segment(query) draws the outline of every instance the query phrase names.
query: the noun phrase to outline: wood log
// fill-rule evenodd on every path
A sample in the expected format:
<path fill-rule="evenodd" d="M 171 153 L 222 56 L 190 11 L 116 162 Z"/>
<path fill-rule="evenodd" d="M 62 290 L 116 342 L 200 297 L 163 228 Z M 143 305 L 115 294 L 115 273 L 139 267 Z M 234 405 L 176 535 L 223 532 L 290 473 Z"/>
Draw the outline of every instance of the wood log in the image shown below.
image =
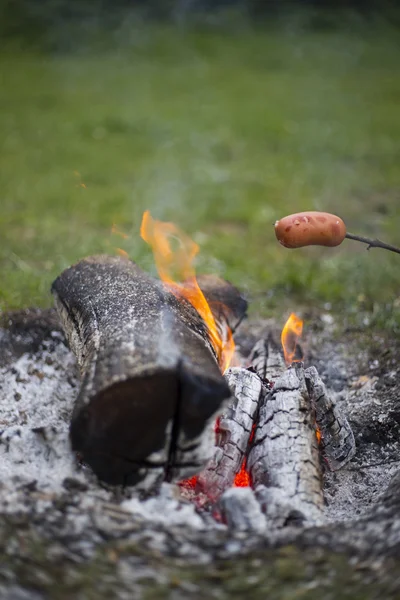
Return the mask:
<path fill-rule="evenodd" d="M 315 417 L 306 386 L 303 364 L 295 362 L 283 375 L 277 379 L 272 389 L 264 398 L 260 406 L 253 444 L 248 456 L 247 464 L 256 493 L 269 522 L 273 526 L 282 527 L 289 524 L 312 524 L 320 522 L 323 503 L 321 466 L 315 428 Z"/>
<path fill-rule="evenodd" d="M 339 411 L 333 400 L 328 394 L 325 386 L 320 377 L 315 367 L 310 367 L 305 370 L 305 380 L 310 397 L 315 410 L 316 419 L 321 435 L 320 449 L 325 460 L 331 470 L 337 470 L 342 467 L 354 457 L 356 450 L 354 435 L 350 426 L 344 414 Z"/>
<path fill-rule="evenodd" d="M 199 471 L 210 457 L 213 445 L 211 424 L 222 409 L 224 401 L 230 396 L 230 390 L 218 367 L 216 354 L 210 341 L 206 325 L 197 312 L 187 301 L 178 299 L 160 282 L 147 275 L 135 263 L 120 257 L 96 256 L 87 258 L 67 269 L 57 278 L 52 287 L 56 307 L 71 348 L 76 355 L 82 374 L 82 384 L 73 412 L 70 432 L 72 447 L 101 479 L 113 484 L 133 484 L 161 479 L 172 480 L 186 478 Z"/>
<path fill-rule="evenodd" d="M 235 367 L 226 370 L 225 377 L 233 394 L 228 406 L 219 420 L 218 427 L 217 443 L 213 450 L 213 455 L 206 467 L 198 476 L 197 485 L 197 490 L 206 494 L 211 502 L 216 502 L 226 489 L 232 486 L 236 475 L 240 470 L 248 449 L 249 441 L 253 426 L 258 410 L 259 396 L 264 392 L 261 380 L 256 373 L 240 367 Z"/>
<path fill-rule="evenodd" d="M 197 481 L 197 491 L 206 495 L 212 503 L 216 502 L 224 492 L 232 486 L 236 475 L 240 472 L 243 461 L 247 455 L 253 426 L 257 419 L 260 400 L 268 391 L 263 382 L 267 384 L 284 371 L 285 367 L 282 354 L 273 342 L 271 338 L 261 339 L 256 343 L 247 360 L 248 369 L 238 367 L 227 369 L 225 377 L 230 387 L 232 396 L 227 407 L 219 420 L 217 437 L 213 455 L 206 467 L 199 475 Z"/>
<path fill-rule="evenodd" d="M 253 348 L 249 356 L 248 361 L 249 368 L 253 369 L 256 372 L 263 382 L 274 382 L 285 370 L 285 364 L 281 350 L 275 345 L 270 335 L 268 338 L 263 338 L 258 341 Z"/>

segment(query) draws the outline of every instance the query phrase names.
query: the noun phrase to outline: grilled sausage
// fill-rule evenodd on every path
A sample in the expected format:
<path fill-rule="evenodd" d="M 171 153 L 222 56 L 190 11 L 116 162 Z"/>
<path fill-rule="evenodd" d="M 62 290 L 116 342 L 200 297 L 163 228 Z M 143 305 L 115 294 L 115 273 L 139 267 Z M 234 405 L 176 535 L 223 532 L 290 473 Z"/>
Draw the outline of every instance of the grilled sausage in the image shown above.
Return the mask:
<path fill-rule="evenodd" d="M 344 240 L 346 233 L 346 227 L 342 219 L 332 214 L 323 212 L 311 211 L 293 214 L 285 217 L 275 223 L 275 233 L 278 240 L 282 245 L 288 248 L 298 248 L 311 245 L 331 246 L 330 247 L 339 245 Z"/>

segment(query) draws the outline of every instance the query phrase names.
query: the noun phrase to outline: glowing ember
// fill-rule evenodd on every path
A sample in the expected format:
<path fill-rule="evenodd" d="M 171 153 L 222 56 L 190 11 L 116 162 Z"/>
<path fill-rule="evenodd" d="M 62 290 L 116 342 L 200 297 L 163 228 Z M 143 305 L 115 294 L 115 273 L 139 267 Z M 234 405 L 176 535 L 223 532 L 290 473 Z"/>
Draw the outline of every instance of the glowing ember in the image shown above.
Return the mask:
<path fill-rule="evenodd" d="M 246 460 L 245 458 L 242 464 L 241 469 L 237 474 L 236 474 L 234 482 L 234 487 L 249 487 L 251 484 L 250 476 L 246 469 Z"/>
<path fill-rule="evenodd" d="M 219 364 L 223 373 L 229 365 L 234 351 L 234 344 L 231 330 L 227 330 L 226 339 L 222 338 L 218 330 L 216 323 L 209 305 L 197 282 L 193 262 L 199 250 L 199 246 L 173 223 L 159 221 L 152 218 L 149 211 L 145 211 L 141 227 L 141 237 L 152 247 L 158 272 L 161 279 L 177 297 L 186 299 L 192 304 L 206 323 L 211 341 L 217 355 Z"/>
<path fill-rule="evenodd" d="M 316 424 L 316 429 L 315 431 L 318 444 L 320 444 L 322 437 L 320 429 Z"/>
<path fill-rule="evenodd" d="M 303 322 L 296 314 L 292 313 L 289 317 L 282 331 L 281 337 L 281 341 L 284 353 L 285 361 L 288 365 L 294 362 L 298 362 L 302 360 L 302 358 L 295 358 L 296 350 L 298 341 L 302 334 L 303 326 Z"/>
<path fill-rule="evenodd" d="M 246 459 L 245 457 L 242 463 L 241 470 L 236 474 L 234 482 L 234 487 L 251 487 L 251 479 L 249 474 L 246 469 Z M 256 425 L 257 424 L 253 423 L 252 430 L 249 439 L 249 444 L 250 446 L 254 438 L 255 433 Z"/>
<path fill-rule="evenodd" d="M 180 481 L 178 485 L 182 488 L 190 490 L 195 490 L 197 482 L 198 477 L 196 475 L 188 479 Z"/>

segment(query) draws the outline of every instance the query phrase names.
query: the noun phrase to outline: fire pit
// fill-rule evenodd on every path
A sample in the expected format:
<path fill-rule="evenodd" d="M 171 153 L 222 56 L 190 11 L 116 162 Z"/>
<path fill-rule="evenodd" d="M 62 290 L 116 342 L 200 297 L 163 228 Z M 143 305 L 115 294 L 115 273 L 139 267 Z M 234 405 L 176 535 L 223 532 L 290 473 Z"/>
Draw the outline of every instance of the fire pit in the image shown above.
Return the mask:
<path fill-rule="evenodd" d="M 304 547 L 343 549 L 371 559 L 378 554 L 388 559 L 399 549 L 399 434 L 395 389 L 399 389 L 397 363 L 383 373 L 385 384 L 379 389 L 378 365 L 347 336 L 335 340 L 335 321 L 328 313 L 317 319 L 321 329 L 308 339 L 308 353 L 303 358 L 299 341 L 301 323 L 292 314 L 279 341 L 279 323 L 254 319 L 238 327 L 246 311 L 246 303 L 236 288 L 213 276 L 195 278 L 192 268 L 193 247 L 180 237 L 179 283 L 171 278 L 172 265 L 161 251 L 168 236 L 178 230 L 159 231 L 161 225 L 147 216 L 141 232 L 152 242 L 156 233 L 163 240 L 155 255 L 163 283 L 147 275 L 129 259 L 118 257 L 89 257 L 63 272 L 53 285 L 56 310 L 9 314 L 0 330 L 0 386 L 1 520 L 20 523 L 29 538 L 37 535 L 51 564 L 55 542 L 61 555 L 90 561 L 105 540 L 138 544 L 149 551 L 197 562 L 248 554 L 261 548 L 291 543 Z M 10 558 L 17 553 L 13 532 L 8 534 Z"/>
<path fill-rule="evenodd" d="M 332 470 L 342 466 L 355 455 L 355 442 L 350 427 L 329 396 L 315 368 L 305 369 L 294 357 L 303 323 L 293 314 L 282 331 L 282 344 L 288 369 L 284 369 L 283 357 L 270 338 L 257 342 L 245 365 L 226 369 L 233 354 L 234 345 L 231 330 L 245 315 L 246 303 L 237 290 L 223 281 L 206 279 L 203 291 L 194 274 L 192 262 L 197 249 L 189 239 L 173 225 L 155 221 L 146 212 L 142 225 L 142 237 L 152 245 L 163 285 L 147 275 L 127 258 L 102 256 L 87 258 L 62 273 L 54 283 L 52 290 L 62 326 L 81 371 L 82 383 L 73 411 L 70 432 L 72 448 L 100 479 L 108 483 L 128 485 L 140 484 L 147 492 L 158 489 L 162 481 L 178 481 L 183 489 L 192 488 L 197 506 L 210 507 L 223 521 L 232 523 L 235 514 L 243 526 L 238 493 L 223 494 L 234 485 L 254 489 L 260 505 L 260 517 L 256 527 L 283 527 L 290 523 L 322 523 L 323 501 L 321 455 Z M 247 358 L 236 355 L 236 361 L 244 365 Z M 173 251 L 171 238 L 178 242 L 178 248 Z M 248 491 L 243 497 L 246 504 L 251 496 Z M 178 284 L 171 276 L 177 270 Z M 258 506 L 255 497 L 250 500 L 252 506 Z M 189 482 L 181 481 L 193 475 Z"/>

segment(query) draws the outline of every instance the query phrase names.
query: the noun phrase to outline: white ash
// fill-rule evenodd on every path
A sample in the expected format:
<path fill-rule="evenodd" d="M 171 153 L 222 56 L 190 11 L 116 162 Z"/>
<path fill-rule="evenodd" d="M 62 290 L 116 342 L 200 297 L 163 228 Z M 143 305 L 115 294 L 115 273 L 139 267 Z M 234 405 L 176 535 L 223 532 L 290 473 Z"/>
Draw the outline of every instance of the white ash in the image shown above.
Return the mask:
<path fill-rule="evenodd" d="M 69 350 L 61 343 L 54 344 L 44 343 L 43 351 L 35 354 L 25 353 L 10 366 L 0 368 L 0 421 L 3 427 L 8 427 L 14 425 L 26 426 L 31 428 L 47 426 L 58 426 L 62 423 L 68 425 L 77 390 L 78 381 L 75 369 L 75 361 Z"/>
<path fill-rule="evenodd" d="M 253 491 L 250 487 L 244 487 L 240 488 L 230 488 L 224 492 L 220 499 L 219 504 L 222 516 L 224 520 L 232 531 L 241 531 L 254 532 L 260 534 L 265 532 L 267 524 L 265 516 L 261 511 L 261 507 Z"/>
<path fill-rule="evenodd" d="M 136 518 L 162 524 L 171 525 L 179 525 L 196 529 L 205 529 L 206 525 L 205 521 L 196 511 L 194 503 L 184 502 L 178 495 L 178 490 L 176 486 L 167 483 L 163 483 L 160 488 L 159 494 L 152 498 L 142 501 L 135 497 L 129 500 L 122 502 L 121 507 L 133 514 Z"/>
<path fill-rule="evenodd" d="M 341 470 L 335 473 L 327 471 L 325 475 L 325 489 L 324 493 L 326 503 L 325 514 L 328 521 L 346 520 L 354 516 L 362 515 L 365 511 L 379 501 L 382 494 L 387 488 L 392 478 L 400 468 L 400 444 L 398 439 L 386 439 L 387 443 L 379 444 L 371 442 L 368 431 L 370 427 L 374 428 L 385 427 L 392 428 L 392 424 L 386 422 L 390 419 L 390 405 L 394 402 L 386 394 L 382 397 L 377 387 L 379 378 L 368 373 L 360 375 L 349 375 L 348 382 L 348 391 L 339 392 L 335 393 L 337 403 L 346 406 L 346 412 L 356 434 L 356 440 L 358 448 L 354 459 Z"/>
<path fill-rule="evenodd" d="M 324 513 L 327 521 L 332 522 L 341 521 L 360 516 L 380 500 L 381 495 L 387 489 L 392 478 L 400 470 L 400 459 L 395 463 L 389 464 L 383 469 L 381 464 L 377 466 L 369 465 L 350 465 L 337 472 L 327 472 L 325 476 L 325 487 L 324 492 L 326 505 Z"/>
<path fill-rule="evenodd" d="M 132 498 L 121 500 L 113 489 L 102 487 L 91 475 L 89 470 L 82 469 L 70 449 L 68 437 L 69 419 L 79 386 L 74 358 L 66 347 L 60 334 L 56 332 L 33 353 L 25 353 L 0 368 L 0 510 L 12 514 L 31 510 L 31 505 L 27 504 L 23 489 L 28 487 L 34 490 L 36 511 L 51 511 L 54 498 L 62 497 L 68 479 L 77 487 L 76 506 L 71 513 L 78 533 L 92 520 L 106 535 L 131 528 L 136 522 L 150 528 L 155 524 L 166 528 L 174 526 L 195 531 L 221 530 L 225 527 L 212 520 L 209 513 L 198 513 L 194 505 L 176 496 L 176 486 L 163 484 L 160 496 L 143 501 L 139 499 L 137 491 L 130 489 L 124 493 Z M 386 427 L 391 428 L 390 413 L 396 407 L 396 399 L 377 389 L 378 377 L 366 371 L 360 371 L 345 345 L 332 342 L 329 335 L 325 336 L 320 333 L 318 337 L 319 349 L 318 360 L 308 360 L 307 364 L 316 364 L 329 393 L 345 412 L 354 430 L 358 448 L 355 458 L 340 471 L 334 473 L 326 472 L 324 478 L 324 493 L 325 497 L 324 518 L 328 521 L 348 520 L 362 515 L 379 500 L 380 494 L 386 490 L 391 477 L 400 467 L 400 462 L 394 462 L 399 455 L 399 436 L 393 435 L 389 441 L 370 442 L 365 432 L 370 424 L 384 435 Z M 253 512 L 248 519 L 248 530 L 267 536 L 271 533 L 265 526 L 265 517 L 261 514 L 259 527 Z M 246 495 L 253 495 L 252 491 L 233 487 L 228 494 L 233 506 L 241 503 Z M 162 546 L 166 548 L 168 536 L 162 535 Z M 79 490 L 79 483 L 86 485 L 88 489 Z M 9 336 L 0 336 L 0 345 Z M 104 508 L 105 502 L 113 509 Z M 227 511 L 233 512 L 228 503 Z"/>
<path fill-rule="evenodd" d="M 34 482 L 40 487 L 58 490 L 66 477 L 76 476 L 75 460 L 70 450 L 68 437 L 69 421 L 77 391 L 77 376 L 74 358 L 55 333 L 54 340 L 43 343 L 43 348 L 35 354 L 24 353 L 13 364 L 0 368 L 0 479 L 3 485 L 21 485 Z"/>

